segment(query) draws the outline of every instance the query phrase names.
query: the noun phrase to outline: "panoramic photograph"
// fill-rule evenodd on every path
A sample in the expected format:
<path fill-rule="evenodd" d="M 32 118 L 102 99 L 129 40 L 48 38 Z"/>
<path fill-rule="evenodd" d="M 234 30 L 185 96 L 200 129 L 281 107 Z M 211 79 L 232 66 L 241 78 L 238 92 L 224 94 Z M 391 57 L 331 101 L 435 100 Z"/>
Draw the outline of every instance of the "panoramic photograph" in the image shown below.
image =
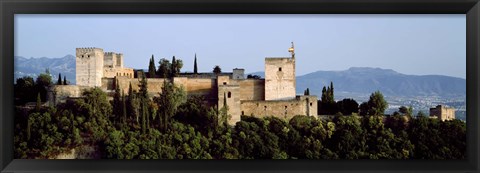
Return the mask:
<path fill-rule="evenodd" d="M 123 15 L 57 14 L 16 14 L 14 20 L 14 101 L 15 105 L 14 128 L 14 159 L 305 159 L 328 160 L 359 159 L 446 160 L 466 159 L 466 14 L 410 15 L 282 14 L 188 14 Z"/>

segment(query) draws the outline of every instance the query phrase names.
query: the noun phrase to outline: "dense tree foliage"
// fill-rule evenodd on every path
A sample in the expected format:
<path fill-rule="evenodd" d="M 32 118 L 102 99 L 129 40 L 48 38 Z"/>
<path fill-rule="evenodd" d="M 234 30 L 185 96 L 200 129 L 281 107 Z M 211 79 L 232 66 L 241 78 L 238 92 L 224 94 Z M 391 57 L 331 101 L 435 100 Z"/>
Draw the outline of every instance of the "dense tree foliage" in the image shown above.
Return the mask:
<path fill-rule="evenodd" d="M 248 74 L 247 77 L 247 79 L 261 79 L 261 77 L 257 75 Z"/>
<path fill-rule="evenodd" d="M 216 65 L 213 69 L 213 73 L 217 74 L 217 75 L 221 73 L 222 72 L 220 66 Z"/>
<path fill-rule="evenodd" d="M 162 78 L 166 78 L 171 76 L 169 76 L 171 73 L 171 67 L 172 65 L 169 60 L 168 60 L 164 58 L 162 58 L 161 60 L 160 58 L 158 70 L 158 75 Z"/>
<path fill-rule="evenodd" d="M 322 91 L 321 99 L 322 100 L 318 101 L 318 113 L 321 115 L 333 115 L 337 113 L 338 111 L 337 105 L 334 98 L 334 93 L 333 82 L 331 82 L 327 89 L 324 85 Z"/>
<path fill-rule="evenodd" d="M 337 104 L 338 111 L 342 113 L 342 115 L 352 115 L 354 113 L 358 113 L 359 109 L 359 106 L 357 102 L 353 99 L 344 99 L 340 101 L 339 101 L 335 104 Z"/>
<path fill-rule="evenodd" d="M 14 85 L 15 103 L 17 105 L 22 105 L 28 102 L 35 102 L 37 97 L 37 94 L 40 93 L 41 101 L 44 102 L 47 100 L 47 89 L 53 85 L 52 77 L 49 73 L 49 72 L 48 68 L 45 73 L 41 73 L 36 79 L 35 82 L 32 77 L 24 76 L 26 77 L 18 78 L 16 81 Z M 60 77 L 59 75 L 59 81 L 61 82 Z"/>
<path fill-rule="evenodd" d="M 41 105 L 34 109 L 17 108 L 15 122 L 15 158 L 52 158 L 73 148 L 83 152 L 83 148 L 91 148 L 97 157 L 91 156 L 90 158 L 137 159 L 462 159 L 466 158 L 466 123 L 459 120 L 442 121 L 422 116 L 413 119 L 410 108 L 401 107 L 398 114 L 382 117 L 385 104 L 381 102 L 384 97 L 377 93 L 372 94 L 371 101 L 360 104 L 360 114 L 365 111 L 365 116 L 355 115 L 355 108 L 358 103 L 351 99 L 345 99 L 335 103 L 342 114 L 349 114 L 349 116 L 340 115 L 322 119 L 311 116 L 298 115 L 288 120 L 272 117 L 257 118 L 253 116 L 242 116 L 240 121 L 233 127 L 226 123 L 230 115 L 227 114 L 228 104 L 218 110 L 208 105 L 205 99 L 199 96 L 187 97 L 183 88 L 176 87 L 169 79 L 165 79 L 161 92 L 158 97 L 150 98 L 147 90 L 146 77 L 141 79 L 138 93 L 129 87 L 128 95 L 124 95 L 118 88 L 112 101 L 108 101 L 107 94 L 97 87 L 83 91 L 82 98 L 69 100 L 65 103 L 61 103 L 54 108 Z M 21 86 L 26 85 L 34 79 L 27 78 L 20 80 Z M 332 101 L 330 93 L 324 100 Z M 363 111 L 362 105 L 368 106 Z M 333 84 L 329 88 L 333 92 Z"/>

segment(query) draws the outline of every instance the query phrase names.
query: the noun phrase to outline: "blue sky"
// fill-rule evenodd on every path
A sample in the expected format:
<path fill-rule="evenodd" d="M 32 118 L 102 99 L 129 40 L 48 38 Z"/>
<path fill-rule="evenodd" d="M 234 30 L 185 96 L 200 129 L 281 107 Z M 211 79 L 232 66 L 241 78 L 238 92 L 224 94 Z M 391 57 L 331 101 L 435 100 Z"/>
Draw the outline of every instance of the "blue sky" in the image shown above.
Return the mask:
<path fill-rule="evenodd" d="M 401 73 L 418 75 L 437 74 L 466 78 L 466 20 L 464 14 L 418 15 L 335 15 L 331 14 L 299 15 L 187 15 L 162 14 L 154 15 L 60 15 L 16 14 L 15 19 L 15 55 L 26 57 L 62 57 L 68 54 L 75 55 L 75 47 L 98 47 L 108 51 L 123 53 L 126 67 L 147 69 L 149 60 L 153 53 L 157 62 L 161 58 L 171 59 L 174 55 L 184 61 L 183 71 L 193 71 L 193 59 L 196 52 L 199 71 L 211 71 L 215 65 L 220 65 L 223 71 L 230 71 L 234 68 L 243 68 L 248 72 L 264 71 L 264 57 L 289 56 L 288 50 L 291 40 L 295 42 L 297 65 L 297 76 L 321 70 L 344 70 L 350 67 L 378 67 L 396 70 Z"/>

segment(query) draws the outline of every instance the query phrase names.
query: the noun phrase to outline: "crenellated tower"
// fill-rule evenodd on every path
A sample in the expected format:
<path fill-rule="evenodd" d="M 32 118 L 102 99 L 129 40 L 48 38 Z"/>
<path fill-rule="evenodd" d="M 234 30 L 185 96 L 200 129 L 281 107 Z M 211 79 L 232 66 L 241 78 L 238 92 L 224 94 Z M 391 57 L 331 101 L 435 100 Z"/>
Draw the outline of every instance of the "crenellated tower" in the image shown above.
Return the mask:
<path fill-rule="evenodd" d="M 295 59 L 294 46 L 292 41 L 292 46 L 287 50 L 291 53 L 291 57 L 269 57 L 265 58 L 265 100 L 279 100 L 292 99 L 296 97 L 296 93 L 295 88 L 296 88 L 295 67 Z"/>
<path fill-rule="evenodd" d="M 76 84 L 80 86 L 99 87 L 102 85 L 103 70 L 104 64 L 104 53 L 103 49 L 99 48 L 76 48 Z"/>

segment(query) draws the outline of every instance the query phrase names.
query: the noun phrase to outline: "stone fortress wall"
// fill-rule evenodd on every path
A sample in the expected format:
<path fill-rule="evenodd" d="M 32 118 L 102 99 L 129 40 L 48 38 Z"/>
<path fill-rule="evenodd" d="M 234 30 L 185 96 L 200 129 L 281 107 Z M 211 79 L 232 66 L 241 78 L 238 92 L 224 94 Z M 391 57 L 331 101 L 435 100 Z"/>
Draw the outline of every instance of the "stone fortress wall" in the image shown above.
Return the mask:
<path fill-rule="evenodd" d="M 430 117 L 435 118 L 437 118 L 441 120 L 442 121 L 451 120 L 455 119 L 455 109 L 453 108 L 449 108 L 442 105 L 438 105 L 434 108 L 430 108 Z"/>
<path fill-rule="evenodd" d="M 76 48 L 76 84 L 80 86 L 87 86 L 92 87 L 101 85 L 101 80 L 103 76 L 104 56 L 103 49 L 97 48 Z"/>
<path fill-rule="evenodd" d="M 269 58 L 265 58 L 265 79 L 245 79 L 244 69 L 235 68 L 231 73 L 212 74 L 214 73 L 190 74 L 185 73 L 173 78 L 173 82 L 176 86 L 183 87 L 188 96 L 203 96 L 208 102 L 210 106 L 215 106 L 220 110 L 224 105 L 225 100 L 228 107 L 228 114 L 230 115 L 229 124 L 233 125 L 240 120 L 240 116 L 243 115 L 259 117 L 272 116 L 289 119 L 296 115 L 317 116 L 317 96 L 296 96 L 295 89 L 296 85 L 295 78 L 295 60 L 292 42 L 292 47 L 288 50 L 292 53 L 292 57 Z M 133 69 L 124 67 L 123 62 L 123 54 L 108 52 L 104 53 L 102 48 L 77 48 L 76 66 L 77 68 L 77 85 L 59 85 L 53 87 L 53 98 L 54 104 L 60 103 L 70 97 L 80 97 L 82 90 L 93 87 L 99 87 L 110 95 L 113 96 L 117 80 L 121 91 L 127 94 L 130 83 L 133 90 L 138 91 L 140 80 L 142 74 L 134 75 Z M 155 78 L 147 78 L 147 85 L 150 97 L 160 96 L 164 80 L 170 80 L 171 79 Z"/>
<path fill-rule="evenodd" d="M 105 52 L 100 48 L 77 48 L 76 51 L 76 85 L 82 86 L 97 87 L 102 87 L 102 78 L 112 78 L 120 76 L 125 76 L 133 79 L 133 68 L 125 68 L 123 64 L 123 54 L 111 52 Z"/>
<path fill-rule="evenodd" d="M 248 115 L 258 117 L 276 116 L 280 118 L 291 119 L 293 116 L 298 115 L 317 116 L 317 96 L 297 96 L 293 99 L 285 100 L 271 100 L 263 101 L 249 100 L 245 100 L 241 101 L 241 115 Z"/>
<path fill-rule="evenodd" d="M 295 98 L 296 94 L 295 90 L 296 86 L 295 70 L 295 59 L 288 57 L 281 57 L 279 58 L 265 58 L 265 100 L 290 99 Z"/>

